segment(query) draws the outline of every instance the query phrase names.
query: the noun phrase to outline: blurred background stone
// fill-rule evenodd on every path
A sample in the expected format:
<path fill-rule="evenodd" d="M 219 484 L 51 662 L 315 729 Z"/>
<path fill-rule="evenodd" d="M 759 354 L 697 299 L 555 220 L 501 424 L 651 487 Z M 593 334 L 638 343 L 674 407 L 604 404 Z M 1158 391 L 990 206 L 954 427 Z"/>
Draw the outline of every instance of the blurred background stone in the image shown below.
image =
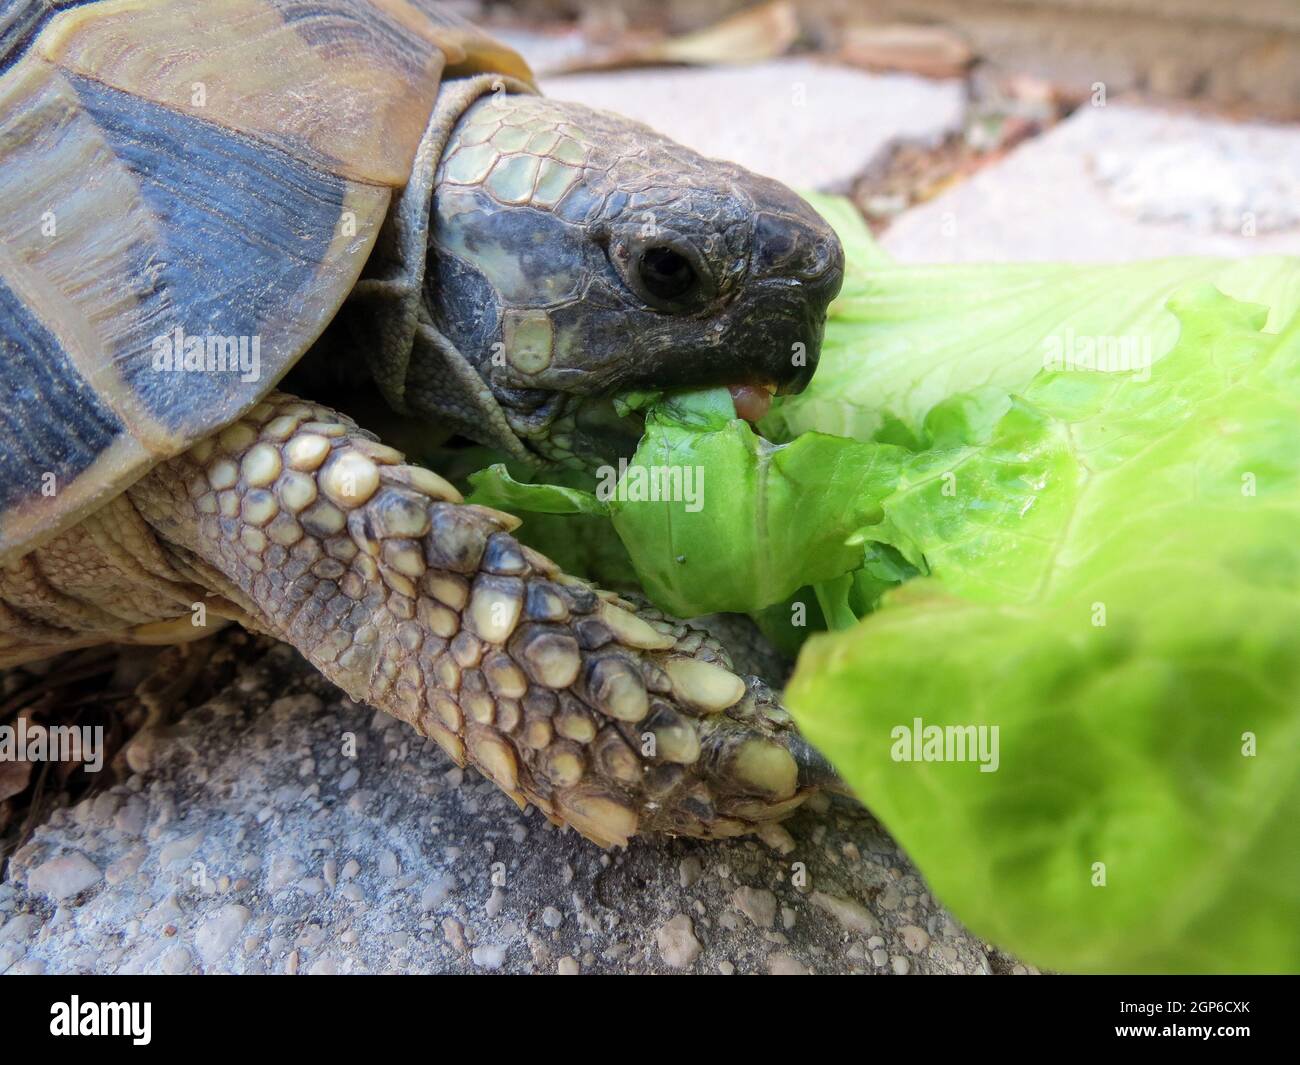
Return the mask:
<path fill-rule="evenodd" d="M 874 74 L 807 59 L 781 59 L 737 68 L 685 69 L 644 69 L 542 77 L 542 88 L 550 95 L 633 117 L 707 156 L 725 158 L 796 187 L 846 191 L 851 180 L 885 149 L 903 139 L 935 144 L 964 125 L 965 92 L 959 80 L 933 81 L 907 74 Z"/>
<path fill-rule="evenodd" d="M 1300 117 L 1300 6 L 1289 0 L 992 0 L 794 0 L 805 44 L 825 52 L 838 52 L 858 33 L 884 26 L 941 29 L 967 45 L 977 63 L 990 71 L 1024 73 L 1050 78 L 1082 95 L 1103 81 L 1112 93 L 1147 92 L 1286 117 Z M 599 36 L 644 27 L 679 33 L 695 30 L 750 6 L 749 0 L 515 0 L 469 6 L 495 20 L 573 21 Z"/>
<path fill-rule="evenodd" d="M 1263 123 L 1238 123 L 1187 113 L 1110 103 L 1103 107 L 1083 106 L 1068 120 L 936 198 L 899 216 L 881 237 L 885 248 L 902 260 L 920 262 L 1031 260 L 1115 261 L 1181 255 L 1300 254 L 1300 129 Z"/>

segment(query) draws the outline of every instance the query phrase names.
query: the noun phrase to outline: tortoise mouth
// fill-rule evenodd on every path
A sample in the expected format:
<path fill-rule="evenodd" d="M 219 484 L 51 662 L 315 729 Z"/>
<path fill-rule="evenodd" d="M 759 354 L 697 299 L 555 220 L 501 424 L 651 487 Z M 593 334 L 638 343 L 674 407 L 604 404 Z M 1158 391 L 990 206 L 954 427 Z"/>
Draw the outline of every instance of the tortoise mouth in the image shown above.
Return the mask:
<path fill-rule="evenodd" d="M 618 404 L 616 396 L 589 397 L 579 404 L 575 416 L 575 434 L 580 444 L 606 459 L 630 458 L 639 445 L 645 430 L 645 415 L 643 411 L 623 408 Z"/>
<path fill-rule="evenodd" d="M 532 394 L 526 400 L 521 396 L 499 396 L 512 428 L 526 447 L 542 461 L 569 466 L 586 467 L 633 456 L 645 432 L 645 409 L 650 405 L 645 392 L 622 392 L 584 396 L 564 393 Z M 769 411 L 778 387 L 771 384 L 746 383 L 725 386 L 731 395 L 737 417 L 755 426 Z M 635 403 L 627 402 L 629 395 L 638 397 Z"/>
<path fill-rule="evenodd" d="M 523 394 L 510 393 L 497 396 L 511 428 L 526 449 L 541 462 L 583 468 L 632 456 L 644 434 L 645 422 L 643 413 L 622 408 L 613 394 L 583 395 L 556 392 L 541 393 L 531 392 Z"/>
<path fill-rule="evenodd" d="M 770 410 L 773 397 L 776 392 L 776 385 L 761 385 L 741 384 L 728 386 L 737 416 L 753 425 L 757 424 Z"/>

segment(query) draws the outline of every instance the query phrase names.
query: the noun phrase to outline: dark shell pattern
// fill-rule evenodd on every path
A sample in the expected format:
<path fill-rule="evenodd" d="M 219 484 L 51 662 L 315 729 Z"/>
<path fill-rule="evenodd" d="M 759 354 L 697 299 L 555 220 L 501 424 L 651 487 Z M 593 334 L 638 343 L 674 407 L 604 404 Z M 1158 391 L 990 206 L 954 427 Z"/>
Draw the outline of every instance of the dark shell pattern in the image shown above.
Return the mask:
<path fill-rule="evenodd" d="M 486 71 L 530 78 L 520 57 L 428 0 L 0 0 L 0 386 L 0 562 L 19 556 L 122 490 L 148 469 L 236 419 L 269 391 L 333 318 L 360 275 L 396 193 L 406 183 L 443 80 Z"/>

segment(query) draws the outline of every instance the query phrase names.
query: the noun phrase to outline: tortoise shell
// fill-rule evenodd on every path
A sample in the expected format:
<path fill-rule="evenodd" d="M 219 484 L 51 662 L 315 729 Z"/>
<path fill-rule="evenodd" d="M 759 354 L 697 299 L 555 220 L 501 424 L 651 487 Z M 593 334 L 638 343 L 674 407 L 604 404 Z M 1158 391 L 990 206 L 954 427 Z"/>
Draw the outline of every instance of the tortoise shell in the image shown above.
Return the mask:
<path fill-rule="evenodd" d="M 316 339 L 352 291 L 391 209 L 408 183 L 443 80 L 490 72 L 531 83 L 524 60 L 429 0 L 222 0 L 216 18 L 206 0 L 0 0 L 0 368 L 0 563 L 20 556 L 127 487 L 150 468 L 231 422 L 258 402 Z"/>

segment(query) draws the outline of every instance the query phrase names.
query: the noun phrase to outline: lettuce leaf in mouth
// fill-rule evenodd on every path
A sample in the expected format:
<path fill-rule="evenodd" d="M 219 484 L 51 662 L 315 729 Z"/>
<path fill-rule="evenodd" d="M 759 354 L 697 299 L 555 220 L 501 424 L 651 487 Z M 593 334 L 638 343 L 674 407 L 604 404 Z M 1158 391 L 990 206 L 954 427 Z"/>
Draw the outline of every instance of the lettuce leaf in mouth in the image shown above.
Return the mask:
<path fill-rule="evenodd" d="M 880 501 L 895 488 L 907 452 L 896 446 L 807 433 L 787 444 L 772 444 L 735 416 L 728 391 L 718 389 L 666 397 L 650 409 L 642 442 L 630 462 L 597 470 L 597 486 L 590 489 L 517 481 L 502 464 L 472 475 L 473 501 L 518 511 L 607 517 L 623 543 L 642 587 L 658 607 L 689 617 L 716 611 L 755 612 L 784 600 L 801 587 L 843 575 L 863 565 L 864 547 L 852 534 L 881 519 Z"/>
<path fill-rule="evenodd" d="M 898 527 L 866 528 L 882 520 L 881 503 L 905 473 L 912 477 L 957 447 L 982 440 L 1054 353 L 1064 362 L 1095 348 L 1133 359 L 1147 375 L 1173 344 L 1179 326 L 1163 305 L 1178 287 L 1207 278 L 1229 293 L 1271 304 L 1270 328 L 1300 303 L 1300 271 L 1293 260 L 1278 257 L 1240 262 L 1200 259 L 1094 266 L 1026 264 L 918 267 L 890 263 L 848 201 L 810 194 L 809 199 L 835 226 L 846 248 L 846 284 L 830 311 L 821 363 L 808 391 L 780 400 L 758 434 L 736 418 L 725 389 L 687 394 L 638 393 L 620 397 L 621 406 L 647 412 L 646 436 L 627 470 L 607 470 L 600 481 L 564 476 L 562 484 L 525 483 L 496 466 L 473 476 L 474 500 L 529 515 L 521 535 L 582 575 L 624 585 L 636 582 L 659 607 L 687 617 L 715 611 L 770 612 L 797 592 L 787 646 L 795 646 L 812 627 L 801 623 L 814 603 L 823 625 L 845 628 L 874 609 L 884 591 L 928 569 L 925 552 Z M 674 500 L 646 499 L 637 494 L 660 474 L 676 482 Z"/>
<path fill-rule="evenodd" d="M 845 201 L 814 194 L 804 195 L 836 228 L 846 251 L 846 274 L 843 289 L 832 307 L 817 373 L 804 393 L 783 399 L 762 424 L 765 435 L 781 441 L 811 430 L 865 440 L 877 439 L 928 447 L 923 425 L 935 406 L 965 392 L 1015 392 L 1029 383 L 1052 355 L 1103 358 L 1116 347 L 1136 346 L 1136 354 L 1156 362 L 1174 346 L 1179 327 L 1165 305 L 1176 292 L 1209 283 L 1231 297 L 1269 307 L 1268 331 L 1279 331 L 1300 304 L 1300 270 L 1294 257 L 1277 256 L 1232 260 L 1197 257 L 1115 264 L 1013 263 L 930 266 L 892 263 L 873 241 L 865 225 Z"/>

